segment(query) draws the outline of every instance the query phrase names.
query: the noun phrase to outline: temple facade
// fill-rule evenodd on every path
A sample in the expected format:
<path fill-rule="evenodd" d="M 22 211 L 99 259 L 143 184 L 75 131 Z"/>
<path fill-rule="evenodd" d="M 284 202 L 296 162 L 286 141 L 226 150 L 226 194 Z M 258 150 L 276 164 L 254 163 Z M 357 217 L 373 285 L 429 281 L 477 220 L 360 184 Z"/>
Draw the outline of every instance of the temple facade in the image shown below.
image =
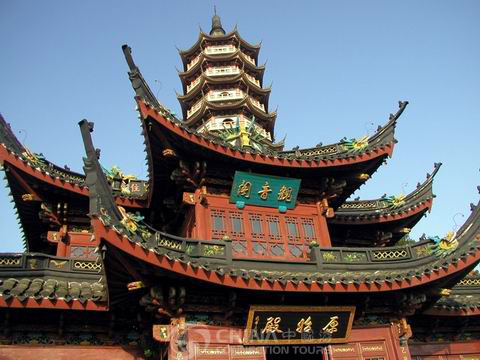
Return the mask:
<path fill-rule="evenodd" d="M 189 50 L 180 50 L 182 94 L 177 95 L 184 119 L 179 119 L 155 97 L 134 60 L 129 45 L 122 46 L 144 138 L 148 170 L 147 180 L 124 174 L 120 168 L 105 169 L 92 137 L 94 122 L 84 119 L 78 123 L 85 148 L 83 175 L 58 166 L 20 144 L 6 120 L 0 117 L 0 160 L 23 233 L 25 253 L 0 253 L 0 359 L 31 359 L 33 353 L 41 358 L 198 360 L 359 359 L 480 359 L 480 276 L 473 270 L 480 261 L 480 206 L 471 204 L 471 214 L 459 229 L 442 237 L 426 237 L 413 241 L 407 234 L 434 205 L 433 183 L 442 163 L 435 163 L 431 172 L 408 194 L 384 196 L 371 200 L 349 199 L 393 153 L 396 142 L 395 129 L 409 102 L 401 101 L 373 135 L 310 148 L 284 150 L 284 142 L 274 140 L 276 113 L 269 110 L 270 88 L 263 85 L 264 66 L 258 64 L 260 45 L 250 45 L 236 30 L 226 33 L 216 13 L 209 34 L 202 32 Z"/>

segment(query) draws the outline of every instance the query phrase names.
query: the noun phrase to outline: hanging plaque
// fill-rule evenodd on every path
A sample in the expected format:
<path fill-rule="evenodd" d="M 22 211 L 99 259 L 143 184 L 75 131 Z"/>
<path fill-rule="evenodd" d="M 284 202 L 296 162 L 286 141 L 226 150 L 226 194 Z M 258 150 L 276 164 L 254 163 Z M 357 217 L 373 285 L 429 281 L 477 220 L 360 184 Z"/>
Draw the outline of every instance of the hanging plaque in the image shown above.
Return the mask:
<path fill-rule="evenodd" d="M 230 196 L 230 202 L 235 204 L 240 208 L 246 205 L 251 205 L 278 208 L 281 210 L 292 209 L 295 207 L 298 193 L 300 186 L 301 180 L 292 178 L 256 174 L 236 171 L 235 174 Z"/>
<path fill-rule="evenodd" d="M 346 342 L 350 335 L 355 311 L 355 307 L 325 306 L 251 306 L 248 317 L 244 338 L 244 345 L 271 345 L 294 344 L 322 344 Z"/>

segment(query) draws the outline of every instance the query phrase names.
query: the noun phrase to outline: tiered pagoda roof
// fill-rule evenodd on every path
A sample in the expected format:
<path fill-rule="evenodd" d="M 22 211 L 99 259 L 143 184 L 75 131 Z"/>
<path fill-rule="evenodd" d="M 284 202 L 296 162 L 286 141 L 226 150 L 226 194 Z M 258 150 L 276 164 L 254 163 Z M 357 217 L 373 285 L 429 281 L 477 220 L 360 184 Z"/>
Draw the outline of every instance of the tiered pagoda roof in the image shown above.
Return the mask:
<path fill-rule="evenodd" d="M 178 73 L 182 83 L 183 94 L 177 96 L 182 109 L 185 126 L 189 127 L 198 131 L 220 137 L 233 144 L 259 149 L 266 147 L 281 148 L 283 143 L 274 146 L 273 141 L 276 112 L 269 112 L 268 105 L 271 88 L 263 88 L 263 82 L 264 66 L 258 66 L 258 56 L 260 49 L 260 45 L 254 46 L 243 40 L 236 29 L 228 34 L 223 30 L 219 16 L 215 15 L 212 20 L 212 29 L 208 35 L 201 31 L 198 40 L 190 49 L 179 52 L 183 65 L 183 71 Z M 246 132 L 256 135 L 247 141 L 245 136 L 239 133 Z"/>

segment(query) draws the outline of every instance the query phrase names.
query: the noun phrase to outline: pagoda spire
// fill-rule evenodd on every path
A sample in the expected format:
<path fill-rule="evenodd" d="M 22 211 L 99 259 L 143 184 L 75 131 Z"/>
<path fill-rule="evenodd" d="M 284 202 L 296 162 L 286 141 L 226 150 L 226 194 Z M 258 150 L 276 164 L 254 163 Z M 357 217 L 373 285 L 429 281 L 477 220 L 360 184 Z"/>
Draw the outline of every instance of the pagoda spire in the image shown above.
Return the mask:
<path fill-rule="evenodd" d="M 211 36 L 221 36 L 226 34 L 226 33 L 222 26 L 220 18 L 217 14 L 216 11 L 216 5 L 214 5 L 214 15 L 212 18 L 212 27 L 210 33 Z"/>

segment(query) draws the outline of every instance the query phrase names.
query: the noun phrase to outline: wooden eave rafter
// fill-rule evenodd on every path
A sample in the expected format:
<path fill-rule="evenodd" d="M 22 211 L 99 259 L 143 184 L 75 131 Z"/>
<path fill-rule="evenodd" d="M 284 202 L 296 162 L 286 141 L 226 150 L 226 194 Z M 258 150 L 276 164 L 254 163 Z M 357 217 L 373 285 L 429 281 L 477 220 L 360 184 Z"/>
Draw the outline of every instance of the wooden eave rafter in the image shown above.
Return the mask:
<path fill-rule="evenodd" d="M 265 263 L 261 260 L 245 261 L 226 256 L 230 252 L 224 242 L 208 241 L 209 245 L 225 246 L 224 257 L 211 258 L 201 255 L 192 257 L 182 250 L 163 245 L 156 239 L 163 239 L 179 243 L 180 248 L 186 248 L 186 241 L 194 246 L 201 246 L 202 242 L 191 239 L 185 239 L 158 232 L 147 240 L 135 234 L 129 233 L 121 223 L 122 217 L 115 204 L 108 189 L 106 179 L 96 158 L 87 122 L 80 122 L 86 150 L 85 168 L 87 172 L 88 185 L 95 189 L 90 200 L 93 228 L 97 239 L 102 239 L 140 261 L 179 275 L 228 287 L 253 290 L 301 292 L 353 292 L 358 293 L 395 291 L 448 279 L 461 272 L 468 271 L 480 261 L 480 205 L 476 207 L 454 239 L 459 243 L 454 250 L 444 257 L 432 255 L 415 256 L 408 261 L 393 261 L 373 262 L 366 265 L 351 263 L 346 267 L 337 263 L 329 266 L 324 263 L 295 263 L 278 261 Z M 347 249 L 351 251 L 394 251 L 402 249 L 414 253 L 408 246 L 381 250 Z M 326 249 L 314 248 L 314 252 L 338 250 L 334 248 Z M 313 267 L 308 271 L 305 265 Z"/>

